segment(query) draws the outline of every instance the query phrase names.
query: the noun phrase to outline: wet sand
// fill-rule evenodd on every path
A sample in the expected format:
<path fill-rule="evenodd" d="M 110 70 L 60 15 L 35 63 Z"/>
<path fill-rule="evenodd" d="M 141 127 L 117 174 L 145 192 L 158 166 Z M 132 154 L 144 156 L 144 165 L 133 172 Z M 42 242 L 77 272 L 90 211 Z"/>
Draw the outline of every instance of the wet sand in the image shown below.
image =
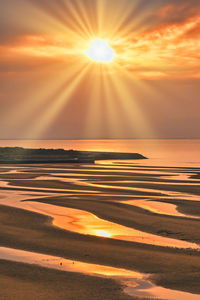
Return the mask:
<path fill-rule="evenodd" d="M 161 296 L 166 299 L 166 292 L 171 299 L 188 299 L 189 293 L 200 294 L 200 253 L 198 249 L 200 244 L 199 195 L 199 179 L 191 179 L 192 175 L 198 174 L 198 169 L 186 168 L 158 168 L 138 166 L 130 162 L 118 164 L 107 163 L 92 165 L 32 165 L 1 166 L 0 179 L 0 245 L 11 248 L 19 249 L 57 256 L 68 259 L 140 272 L 148 275 L 155 286 L 150 285 L 145 287 L 146 294 L 142 293 L 142 286 L 138 289 L 130 288 L 120 280 L 116 282 L 109 278 L 96 278 L 93 274 L 89 276 L 74 273 L 66 275 L 66 281 L 71 280 L 69 287 L 79 285 L 80 280 L 82 284 L 82 294 L 85 288 L 91 295 L 84 299 L 98 299 L 95 295 L 101 295 L 101 299 L 132 299 L 141 297 L 154 298 Z M 34 272 L 44 272 L 49 273 L 41 283 L 48 287 L 48 278 L 54 278 L 56 286 L 64 284 L 64 276 L 62 271 L 48 270 L 34 266 L 32 275 L 30 265 L 11 262 L 2 260 L 1 264 L 15 265 L 15 269 L 18 275 L 14 277 L 11 266 L 8 274 L 1 270 L 0 277 L 7 278 L 13 287 L 23 274 L 23 268 L 29 268 L 30 279 L 29 284 L 38 291 L 39 284 L 34 281 Z M 70 299 L 71 295 L 78 298 L 72 287 L 71 294 L 67 294 L 71 289 L 63 292 L 59 299 Z M 2 295 L 8 298 L 5 285 Z M 93 287 L 91 277 L 97 284 L 98 288 Z M 162 290 L 158 285 L 172 290 Z M 178 295 L 178 290 L 187 292 Z M 116 293 L 112 290 L 112 286 L 116 287 Z"/>
<path fill-rule="evenodd" d="M 56 300 L 64 300 L 68 299 L 81 300 L 79 299 L 88 300 L 95 300 L 93 299 L 101 300 L 103 294 L 104 299 L 119 300 L 131 300 L 132 298 L 122 293 L 122 289 L 116 281 L 100 277 L 82 275 L 79 273 L 71 272 L 67 272 L 44 268 L 35 265 L 18 263 L 4 260 L 0 260 L 0 280 L 1 284 L 0 289 L 0 299 L 18 300 L 20 299 L 37 300 L 35 299 L 47 300 L 51 299 Z"/>

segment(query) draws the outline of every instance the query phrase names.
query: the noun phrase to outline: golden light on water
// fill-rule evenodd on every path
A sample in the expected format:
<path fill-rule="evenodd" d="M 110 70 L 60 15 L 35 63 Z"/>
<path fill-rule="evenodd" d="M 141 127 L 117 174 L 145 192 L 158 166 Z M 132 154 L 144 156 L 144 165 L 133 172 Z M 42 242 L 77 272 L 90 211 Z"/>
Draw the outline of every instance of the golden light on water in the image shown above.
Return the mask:
<path fill-rule="evenodd" d="M 88 57 L 93 60 L 99 62 L 104 63 L 108 63 L 112 62 L 112 61 L 116 55 L 114 51 L 110 46 L 107 41 L 101 39 L 97 39 L 92 41 L 89 48 L 85 52 Z"/>
<path fill-rule="evenodd" d="M 96 232 L 97 236 L 104 237 L 112 237 L 110 236 L 112 235 L 107 232 L 103 230 L 97 230 Z"/>

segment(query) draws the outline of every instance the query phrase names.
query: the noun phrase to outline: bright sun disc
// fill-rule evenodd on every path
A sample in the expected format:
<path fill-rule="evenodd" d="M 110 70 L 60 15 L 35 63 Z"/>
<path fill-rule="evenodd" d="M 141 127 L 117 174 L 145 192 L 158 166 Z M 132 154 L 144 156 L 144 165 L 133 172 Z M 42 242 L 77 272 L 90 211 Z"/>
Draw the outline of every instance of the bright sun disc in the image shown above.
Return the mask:
<path fill-rule="evenodd" d="M 96 40 L 92 41 L 88 50 L 86 50 L 86 55 L 91 59 L 98 62 L 105 63 L 109 63 L 113 60 L 115 56 L 115 52 L 114 51 L 105 40 Z"/>

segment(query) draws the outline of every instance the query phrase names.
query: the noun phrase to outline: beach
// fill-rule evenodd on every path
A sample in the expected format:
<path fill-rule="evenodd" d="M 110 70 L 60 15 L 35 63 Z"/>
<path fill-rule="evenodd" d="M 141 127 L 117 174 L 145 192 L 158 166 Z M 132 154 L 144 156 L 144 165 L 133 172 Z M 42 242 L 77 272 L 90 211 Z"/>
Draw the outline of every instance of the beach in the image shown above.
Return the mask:
<path fill-rule="evenodd" d="M 200 270 L 199 254 L 200 246 L 200 208 L 199 167 L 185 165 L 175 166 L 152 165 L 146 160 L 137 161 L 131 160 L 113 160 L 111 161 L 100 161 L 94 164 L 87 163 L 75 164 L 5 164 L 0 166 L 0 276 L 2 284 L 0 291 L 1 299 L 50 299 L 125 299 L 198 299 L 200 294 L 199 282 Z"/>
<path fill-rule="evenodd" d="M 0 229 L 0 300 L 200 300 L 200 90 L 200 0 L 4 0 L 0 0 Z"/>

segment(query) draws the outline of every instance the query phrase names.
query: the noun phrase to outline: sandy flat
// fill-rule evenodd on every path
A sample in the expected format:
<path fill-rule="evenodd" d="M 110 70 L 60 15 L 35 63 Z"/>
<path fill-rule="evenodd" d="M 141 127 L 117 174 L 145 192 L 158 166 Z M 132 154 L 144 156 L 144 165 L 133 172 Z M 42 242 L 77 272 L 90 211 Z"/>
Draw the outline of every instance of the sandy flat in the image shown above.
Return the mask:
<path fill-rule="evenodd" d="M 70 299 L 79 300 L 95 300 L 93 299 L 102 300 L 102 299 L 109 300 L 130 300 L 133 298 L 123 294 L 122 289 L 117 283 L 116 281 L 92 276 L 87 276 L 75 273 L 65 272 L 42 268 L 37 266 L 0 260 L 0 280 L 1 284 L 0 289 L 0 299 L 5 300 L 9 299 L 16 300 L 23 299 L 36 300 L 47 300 L 51 299 L 56 300 L 72 300 Z"/>
<path fill-rule="evenodd" d="M 160 214 L 135 206 L 133 200 L 143 198 L 172 204 L 176 205 L 178 210 L 186 214 L 193 214 L 200 217 L 198 197 L 199 193 L 198 180 L 185 179 L 181 180 L 166 177 L 162 179 L 163 174 L 171 176 L 172 169 L 156 168 L 157 175 L 154 168 L 141 168 L 127 165 L 128 169 L 117 166 L 112 172 L 112 166 L 98 166 L 78 165 L 74 166 L 58 165 L 38 165 L 25 167 L 21 173 L 0 175 L 1 180 L 6 181 L 9 185 L 0 186 L 2 191 L 11 190 L 18 194 L 29 191 L 34 195 L 34 191 L 40 192 L 43 196 L 33 197 L 31 202 L 35 205 L 39 202 L 53 204 L 52 206 L 67 207 L 89 212 L 95 214 L 98 218 L 157 235 L 200 244 L 200 220 L 181 216 Z M 44 215 L 12 207 L 6 206 L 6 201 L 0 207 L 0 245 L 8 247 L 43 253 L 86 262 L 128 269 L 145 273 L 151 273 L 154 282 L 165 287 L 196 293 L 200 293 L 200 255 L 198 250 L 172 248 L 125 241 L 71 232 L 52 225 L 52 219 Z M 79 274 L 64 274 L 60 272 L 27 265 L 1 261 L 0 278 L 2 285 L 0 292 L 6 300 L 10 298 L 15 300 L 28 298 L 32 300 L 36 294 L 39 300 L 48 299 L 49 295 L 53 295 L 53 299 L 120 299 L 130 299 L 130 297 L 124 294 L 119 284 L 111 280 L 86 276 Z M 190 169 L 173 169 L 173 173 L 178 174 L 193 171 Z M 198 199 L 194 201 L 180 198 L 186 193 Z M 15 286 L 20 286 L 24 293 L 14 295 Z M 172 197 L 171 192 L 178 192 L 178 196 Z M 33 292 L 32 297 L 28 296 L 29 289 Z M 24 273 L 28 273 L 27 280 L 24 279 Z M 54 292 L 60 288 L 60 295 Z M 132 200 L 130 206 L 127 200 Z M 68 285 L 68 290 L 62 287 Z M 79 298 L 82 293 L 85 298 Z M 6 287 L 9 283 L 10 291 Z M 52 176 L 58 176 L 57 180 Z M 79 289 L 75 290 L 78 284 Z"/>

